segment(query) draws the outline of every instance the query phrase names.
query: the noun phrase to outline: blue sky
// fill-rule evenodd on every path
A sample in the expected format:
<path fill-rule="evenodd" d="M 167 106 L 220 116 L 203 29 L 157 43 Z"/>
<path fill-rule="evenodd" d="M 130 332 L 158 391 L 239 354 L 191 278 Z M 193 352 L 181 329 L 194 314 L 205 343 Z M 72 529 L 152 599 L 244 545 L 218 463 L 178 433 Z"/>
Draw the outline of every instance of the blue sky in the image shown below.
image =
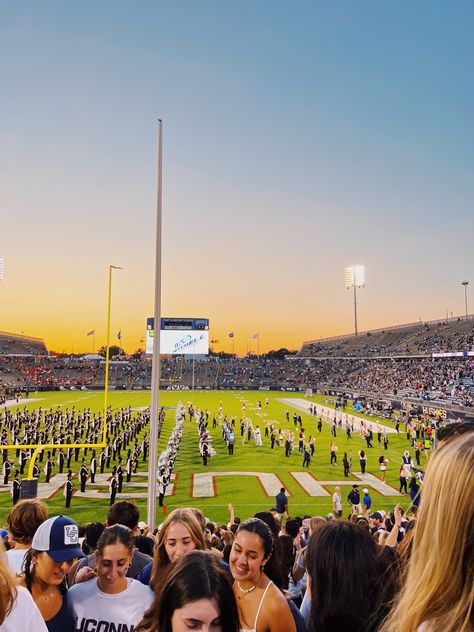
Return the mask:
<path fill-rule="evenodd" d="M 0 47 L 4 88 L 0 108 L 0 207 L 3 229 L 0 238 L 0 257 L 6 258 L 5 278 L 0 287 L 0 329 L 45 337 L 50 348 L 86 345 L 85 332 L 95 327 L 99 337 L 105 333 L 106 267 L 111 262 L 124 268 L 114 283 L 114 325 L 123 330 L 125 347 L 136 348 L 153 307 L 154 232 L 156 185 L 156 119 L 164 118 L 163 310 L 168 315 L 209 316 L 214 335 L 224 343 L 227 331 L 235 330 L 241 339 L 259 329 L 262 347 L 296 346 L 304 339 L 349 332 L 352 328 L 352 304 L 342 282 L 345 265 L 365 263 L 368 282 L 360 294 L 359 317 L 361 329 L 463 313 L 462 279 L 473 279 L 473 96 L 472 73 L 474 4 L 467 2 L 186 2 L 109 2 L 0 4 Z"/>

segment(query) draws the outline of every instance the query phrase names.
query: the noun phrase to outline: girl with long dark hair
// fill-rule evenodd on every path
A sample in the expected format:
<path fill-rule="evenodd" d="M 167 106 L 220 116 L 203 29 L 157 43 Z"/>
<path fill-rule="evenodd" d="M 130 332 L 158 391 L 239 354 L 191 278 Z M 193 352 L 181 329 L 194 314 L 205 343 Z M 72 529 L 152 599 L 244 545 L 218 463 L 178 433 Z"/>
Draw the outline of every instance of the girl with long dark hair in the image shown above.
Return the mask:
<path fill-rule="evenodd" d="M 241 632 L 295 632 L 296 628 L 289 606 L 283 594 L 275 584 L 272 578 L 276 581 L 281 581 L 281 570 L 278 561 L 274 555 L 273 535 L 268 525 L 258 518 L 252 518 L 242 524 L 236 534 L 230 556 L 230 567 L 234 582 L 233 589 L 237 602 L 241 628 Z"/>

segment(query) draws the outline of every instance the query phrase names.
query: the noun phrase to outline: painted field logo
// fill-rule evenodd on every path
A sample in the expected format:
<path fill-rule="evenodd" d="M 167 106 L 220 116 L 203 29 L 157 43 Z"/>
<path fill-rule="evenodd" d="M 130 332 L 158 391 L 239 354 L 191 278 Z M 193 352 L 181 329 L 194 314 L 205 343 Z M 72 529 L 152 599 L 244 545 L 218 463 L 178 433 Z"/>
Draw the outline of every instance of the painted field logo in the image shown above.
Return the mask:
<path fill-rule="evenodd" d="M 351 486 L 356 482 L 373 489 L 383 496 L 402 496 L 400 492 L 386 482 L 382 481 L 372 474 L 368 473 L 352 472 L 355 479 L 331 480 L 316 480 L 312 474 L 304 472 L 289 472 L 302 489 L 311 497 L 330 497 L 332 493 L 325 487 L 342 486 Z M 275 496 L 284 485 L 275 473 L 253 472 L 223 471 L 221 472 L 209 472 L 194 474 L 192 478 L 192 494 L 193 498 L 217 497 L 216 478 L 224 476 L 232 476 L 255 477 L 259 482 L 266 496 Z"/>

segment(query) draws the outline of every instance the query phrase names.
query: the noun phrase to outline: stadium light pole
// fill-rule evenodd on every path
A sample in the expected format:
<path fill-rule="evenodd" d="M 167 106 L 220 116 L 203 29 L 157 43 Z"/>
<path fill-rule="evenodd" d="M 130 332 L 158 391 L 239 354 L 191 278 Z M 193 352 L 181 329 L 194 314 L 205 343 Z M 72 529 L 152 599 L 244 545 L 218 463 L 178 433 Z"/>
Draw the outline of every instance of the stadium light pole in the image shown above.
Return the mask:
<path fill-rule="evenodd" d="M 365 285 L 365 268 L 362 264 L 345 268 L 345 283 L 346 289 L 353 289 L 354 299 L 354 313 L 355 333 L 356 337 L 358 335 L 357 312 L 357 288 L 363 288 Z"/>
<path fill-rule="evenodd" d="M 468 317 L 468 312 L 467 293 L 467 288 L 469 284 L 470 283 L 466 280 L 465 280 L 460 284 L 464 287 L 465 301 L 465 311 L 466 321 Z"/>
<path fill-rule="evenodd" d="M 158 409 L 160 378 L 160 341 L 161 319 L 161 263 L 162 241 L 162 153 L 163 125 L 162 120 L 158 118 L 158 157 L 156 235 L 155 262 L 154 330 L 153 344 L 151 392 L 150 435 L 148 474 L 147 522 L 152 533 L 156 522 L 156 498 L 157 476 L 158 432 Z"/>

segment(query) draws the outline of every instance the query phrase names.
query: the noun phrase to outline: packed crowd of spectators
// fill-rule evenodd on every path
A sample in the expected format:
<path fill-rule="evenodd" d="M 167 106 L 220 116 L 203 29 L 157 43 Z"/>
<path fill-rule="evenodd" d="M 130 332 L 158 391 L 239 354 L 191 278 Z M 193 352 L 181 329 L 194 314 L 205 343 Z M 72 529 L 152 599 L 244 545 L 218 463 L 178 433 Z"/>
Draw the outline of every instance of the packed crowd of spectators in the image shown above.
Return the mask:
<path fill-rule="evenodd" d="M 227 356 L 186 356 L 164 357 L 161 363 L 161 388 L 251 389 L 270 388 L 295 390 L 308 388 L 317 389 L 335 388 L 389 396 L 397 396 L 467 407 L 474 407 L 474 359 L 459 357 L 431 358 L 432 353 L 471 351 L 474 347 L 474 318 L 412 325 L 305 344 L 296 355 L 235 358 Z M 78 356 L 63 357 L 36 355 L 29 356 L 0 354 L 0 383 L 11 389 L 101 388 L 105 380 L 105 364 L 103 359 Z M 135 356 L 114 358 L 109 368 L 109 382 L 112 387 L 123 389 L 150 389 L 152 368 L 150 358 Z"/>
<path fill-rule="evenodd" d="M 261 388 L 314 389 L 345 389 L 361 393 L 406 397 L 427 401 L 443 402 L 457 406 L 474 407 L 474 358 L 417 358 L 305 359 L 294 356 L 284 359 L 269 359 L 264 357 L 232 358 L 219 358 L 211 356 L 194 362 L 178 357 L 165 358 L 162 363 L 161 388 L 192 388 L 257 389 Z M 79 358 L 72 361 L 68 358 L 24 359 L 0 357 L 0 382 L 13 388 L 34 390 L 41 389 L 103 387 L 106 366 L 103 361 L 84 361 Z M 127 359 L 110 364 L 109 384 L 120 389 L 149 388 L 151 384 L 151 363 L 149 359 Z"/>
<path fill-rule="evenodd" d="M 344 357 L 429 354 L 434 353 L 466 351 L 474 348 L 474 317 L 466 319 L 455 319 L 421 323 L 365 332 L 358 335 L 348 335 L 304 343 L 299 353 L 300 356 L 311 357 L 317 356 Z"/>
<path fill-rule="evenodd" d="M 22 629 L 54 632 L 132 630 L 139 632 L 180 632 L 191 628 L 209 632 L 339 632 L 344 629 L 353 632 L 437 632 L 471 632 L 474 628 L 474 572 L 472 544 L 474 540 L 474 434 L 472 425 L 453 423 L 443 428 L 437 449 L 431 457 L 421 486 L 407 512 L 399 504 L 388 514 L 378 510 L 360 497 L 356 484 L 344 500 L 338 487 L 334 488 L 333 512 L 326 516 L 294 515 L 282 487 L 273 507 L 252 517 L 236 517 L 229 502 L 229 522 L 220 525 L 193 507 L 174 509 L 153 533 L 141 519 L 135 502 L 117 501 L 99 521 L 81 526 L 65 515 L 49 517 L 46 505 L 38 500 L 21 500 L 12 508 L 0 546 L 0 629 L 7 632 Z"/>

